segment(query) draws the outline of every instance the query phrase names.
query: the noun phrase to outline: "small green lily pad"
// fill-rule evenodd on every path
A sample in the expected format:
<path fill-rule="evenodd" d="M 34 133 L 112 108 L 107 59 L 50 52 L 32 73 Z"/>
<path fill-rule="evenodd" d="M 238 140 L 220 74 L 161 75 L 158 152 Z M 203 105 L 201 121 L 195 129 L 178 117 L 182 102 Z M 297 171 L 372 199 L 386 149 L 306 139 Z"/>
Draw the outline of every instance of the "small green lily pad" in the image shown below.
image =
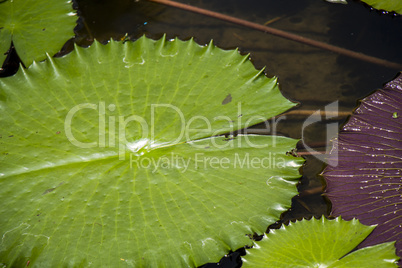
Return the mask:
<path fill-rule="evenodd" d="M 247 255 L 243 258 L 244 263 L 243 267 L 264 268 L 268 267 L 285 268 L 291 267 L 295 268 L 316 267 L 346 268 L 355 267 L 370 267 L 375 268 L 398 267 L 397 262 L 398 258 L 395 253 L 394 242 L 390 242 L 368 247 L 355 251 L 352 250 L 367 237 L 376 226 L 365 226 L 355 219 L 348 221 L 344 221 L 339 217 L 333 220 L 329 220 L 324 217 L 320 219 L 305 220 L 294 222 L 290 222 L 288 226 L 284 225 L 279 230 L 272 230 L 260 241 L 251 249 L 247 250 Z"/>
<path fill-rule="evenodd" d="M 5 53 L 9 50 L 12 41 L 22 62 L 28 67 L 34 61 L 40 61 L 46 59 L 46 53 L 53 55 L 59 51 L 67 40 L 74 36 L 74 27 L 77 19 L 76 14 L 72 8 L 72 2 L 64 0 L 6 0 L 0 2 L 0 68 L 6 57 Z"/>
<path fill-rule="evenodd" d="M 402 14 L 402 1 L 400 0 L 362 0 L 362 1 L 375 8 L 379 10 L 384 10 L 390 12 L 395 12 L 401 14 Z"/>

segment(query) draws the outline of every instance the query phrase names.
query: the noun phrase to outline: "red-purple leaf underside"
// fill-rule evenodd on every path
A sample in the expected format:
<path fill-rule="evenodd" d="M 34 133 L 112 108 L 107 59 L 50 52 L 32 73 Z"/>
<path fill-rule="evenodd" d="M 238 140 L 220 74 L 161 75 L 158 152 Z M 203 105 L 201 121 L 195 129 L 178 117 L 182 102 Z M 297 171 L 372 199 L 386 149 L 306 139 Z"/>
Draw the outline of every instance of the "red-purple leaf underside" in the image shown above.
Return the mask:
<path fill-rule="evenodd" d="M 386 84 L 384 88 L 363 99 L 361 104 L 341 131 L 339 137 L 334 143 L 328 165 L 324 172 L 327 183 L 327 194 L 333 204 L 332 213 L 335 217 L 341 215 L 346 221 L 356 217 L 364 224 L 368 225 L 379 224 L 373 232 L 359 247 L 364 247 L 388 241 L 397 241 L 396 245 L 398 256 L 402 256 L 402 142 L 402 73 L 394 80 Z M 338 156 L 338 165 L 334 166 L 336 162 Z"/>

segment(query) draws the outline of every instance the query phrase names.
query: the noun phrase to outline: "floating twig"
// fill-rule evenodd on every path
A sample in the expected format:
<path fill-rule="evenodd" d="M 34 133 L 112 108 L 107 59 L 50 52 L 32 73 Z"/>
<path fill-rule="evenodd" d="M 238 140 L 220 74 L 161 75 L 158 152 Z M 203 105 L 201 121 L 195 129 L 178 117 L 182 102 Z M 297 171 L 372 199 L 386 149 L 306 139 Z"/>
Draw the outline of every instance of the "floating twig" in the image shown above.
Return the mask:
<path fill-rule="evenodd" d="M 275 18 L 274 18 L 270 20 L 269 20 L 262 25 L 265 25 L 266 26 L 275 22 L 283 18 L 281 17 L 277 17 Z"/>

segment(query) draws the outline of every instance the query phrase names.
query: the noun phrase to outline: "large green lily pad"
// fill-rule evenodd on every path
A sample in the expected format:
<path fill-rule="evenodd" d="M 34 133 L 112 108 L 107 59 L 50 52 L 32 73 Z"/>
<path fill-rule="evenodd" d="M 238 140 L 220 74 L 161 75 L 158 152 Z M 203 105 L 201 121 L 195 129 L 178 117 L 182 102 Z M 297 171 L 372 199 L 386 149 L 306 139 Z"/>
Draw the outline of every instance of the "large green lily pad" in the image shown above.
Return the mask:
<path fill-rule="evenodd" d="M 344 221 L 339 217 L 334 220 L 329 220 L 323 217 L 320 219 L 315 219 L 298 221 L 284 226 L 277 230 L 272 230 L 253 248 L 249 250 L 244 258 L 244 267 L 262 268 L 269 267 L 295 267 L 322 267 L 345 268 L 356 267 L 373 268 L 380 267 L 384 268 L 389 267 L 398 267 L 397 262 L 398 258 L 395 253 L 394 242 L 389 242 L 360 249 L 349 253 L 371 233 L 375 226 L 365 226 L 355 219 L 348 221 Z"/>
<path fill-rule="evenodd" d="M 27 66 L 31 65 L 33 61 L 39 61 L 46 59 L 46 53 L 53 55 L 60 50 L 65 42 L 74 36 L 74 28 L 77 17 L 72 7 L 72 2 L 65 0 L 6 0 L 0 2 L 0 68 L 6 58 L 5 54 L 10 47 L 12 41 L 17 52 L 22 62 Z"/>
<path fill-rule="evenodd" d="M 28 264 L 37 267 L 75 267 L 79 266 L 110 267 L 192 267 L 219 260 L 227 252 L 252 243 L 248 236 L 255 232 L 260 234 L 291 205 L 291 198 L 297 193 L 296 186 L 302 159 L 285 154 L 294 147 L 297 141 L 289 138 L 249 135 L 226 137 L 218 135 L 263 121 L 295 105 L 281 95 L 275 78 L 267 78 L 262 71 L 256 71 L 247 57 L 239 54 L 237 50 L 224 51 L 211 44 L 204 47 L 189 41 L 154 41 L 144 37 L 134 42 L 123 43 L 112 41 L 105 46 L 96 42 L 88 49 L 77 47 L 67 56 L 33 64 L 28 70 L 21 69 L 15 76 L 0 80 L 0 135 L 0 234 L 2 241 L 0 248 L 0 262 L 8 266 L 22 266 Z"/>

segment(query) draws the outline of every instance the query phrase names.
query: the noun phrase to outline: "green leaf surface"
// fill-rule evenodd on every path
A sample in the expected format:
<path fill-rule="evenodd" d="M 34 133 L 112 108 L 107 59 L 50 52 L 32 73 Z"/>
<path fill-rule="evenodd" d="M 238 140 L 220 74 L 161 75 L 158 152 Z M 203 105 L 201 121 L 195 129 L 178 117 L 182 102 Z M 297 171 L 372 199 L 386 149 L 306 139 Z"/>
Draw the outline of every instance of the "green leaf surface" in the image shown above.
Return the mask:
<path fill-rule="evenodd" d="M 395 12 L 401 14 L 402 14 L 402 1 L 400 0 L 362 0 L 362 1 L 375 8 L 379 10 L 383 10 L 391 12 Z"/>
<path fill-rule="evenodd" d="M 290 222 L 288 226 L 283 226 L 277 230 L 272 230 L 260 241 L 251 249 L 247 251 L 243 261 L 243 267 L 252 267 L 256 268 L 263 267 L 340 267 L 348 268 L 355 267 L 399 267 L 396 263 L 398 259 L 395 253 L 394 241 L 365 248 L 349 253 L 371 233 L 375 226 L 365 226 L 355 219 L 348 221 L 344 221 L 339 217 L 333 220 L 329 220 L 323 217 L 320 219 L 305 220 L 294 222 Z"/>
<path fill-rule="evenodd" d="M 112 41 L 105 46 L 96 42 L 89 48 L 76 47 L 73 52 L 62 58 L 48 58 L 46 62 L 35 63 L 27 70 L 22 69 L 14 76 L 0 80 L 1 137 L 0 142 L 0 234 L 3 238 L 0 248 L 0 264 L 24 266 L 29 260 L 32 267 L 74 267 L 78 266 L 113 267 L 192 267 L 219 260 L 227 252 L 252 243 L 247 235 L 264 232 L 269 224 L 274 223 L 291 204 L 291 198 L 297 193 L 296 186 L 303 159 L 285 154 L 296 146 L 297 140 L 283 137 L 244 135 L 226 138 L 220 134 L 261 122 L 294 106 L 281 95 L 275 78 L 267 78 L 262 72 L 256 70 L 246 56 L 241 56 L 236 50 L 224 51 L 212 45 L 200 46 L 191 41 L 154 41 L 144 37 L 134 42 L 123 43 Z"/>
<path fill-rule="evenodd" d="M 6 58 L 5 54 L 10 47 L 12 41 L 17 52 L 22 62 L 27 66 L 31 65 L 33 61 L 40 61 L 46 59 L 46 53 L 53 55 L 59 51 L 67 40 L 74 36 L 74 28 L 77 17 L 72 7 L 71 1 L 63 0 L 5 0 L 0 3 L 0 67 Z"/>

